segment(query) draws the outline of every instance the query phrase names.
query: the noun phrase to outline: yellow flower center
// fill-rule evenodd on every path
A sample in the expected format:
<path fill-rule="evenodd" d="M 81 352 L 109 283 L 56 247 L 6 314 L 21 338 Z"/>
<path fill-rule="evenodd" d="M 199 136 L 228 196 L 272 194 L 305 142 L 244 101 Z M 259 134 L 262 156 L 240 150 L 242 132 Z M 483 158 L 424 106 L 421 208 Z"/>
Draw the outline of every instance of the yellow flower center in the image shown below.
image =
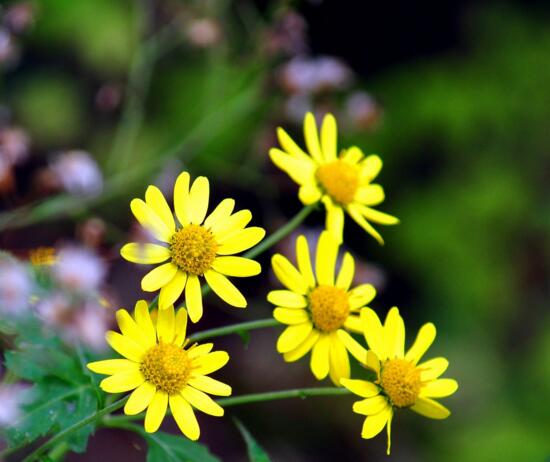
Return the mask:
<path fill-rule="evenodd" d="M 353 201 L 357 189 L 359 184 L 359 173 L 357 168 L 340 159 L 335 161 L 319 166 L 316 172 L 316 177 L 328 194 L 337 202 L 341 204 L 346 205 Z"/>
<path fill-rule="evenodd" d="M 418 396 L 421 387 L 420 370 L 412 363 L 404 359 L 390 359 L 383 364 L 380 379 L 380 384 L 386 394 L 390 399 L 393 405 L 397 407 L 406 407 L 414 404 Z"/>
<path fill-rule="evenodd" d="M 324 332 L 331 332 L 340 328 L 346 320 L 349 314 L 348 294 L 342 289 L 331 286 L 319 286 L 312 291 L 309 296 L 312 321 L 317 329 Z"/>
<path fill-rule="evenodd" d="M 175 394 L 181 391 L 186 384 L 190 374 L 191 366 L 191 362 L 186 351 L 176 345 L 160 343 L 149 350 L 145 355 L 140 367 L 142 373 L 146 380 L 154 385 L 159 390 L 171 395 Z"/>
<path fill-rule="evenodd" d="M 180 229 L 172 235 L 169 245 L 172 262 L 185 272 L 196 275 L 203 275 L 211 266 L 216 256 L 218 245 L 211 231 L 199 225 L 191 224 Z"/>

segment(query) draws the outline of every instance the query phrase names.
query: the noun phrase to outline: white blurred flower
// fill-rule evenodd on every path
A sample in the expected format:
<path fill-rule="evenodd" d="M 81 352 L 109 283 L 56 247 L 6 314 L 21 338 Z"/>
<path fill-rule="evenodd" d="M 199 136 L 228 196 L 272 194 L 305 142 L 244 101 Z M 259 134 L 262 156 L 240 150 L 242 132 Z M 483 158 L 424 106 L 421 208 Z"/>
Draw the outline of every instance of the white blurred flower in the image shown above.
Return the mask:
<path fill-rule="evenodd" d="M 220 41 L 222 34 L 220 24 L 215 20 L 211 18 L 192 19 L 187 29 L 187 35 L 192 44 L 198 47 L 204 48 L 212 46 L 216 44 Z"/>
<path fill-rule="evenodd" d="M 28 134 L 23 129 L 16 127 L 7 127 L 0 130 L 0 158 L 10 165 L 20 164 L 28 155 L 30 144 L 30 140 Z"/>
<path fill-rule="evenodd" d="M 351 123 L 358 128 L 367 129 L 373 127 L 379 119 L 381 114 L 381 109 L 372 96 L 365 92 L 361 91 L 356 91 L 349 96 L 346 101 L 346 114 Z"/>
<path fill-rule="evenodd" d="M 71 194 L 87 196 L 94 196 L 101 193 L 103 185 L 103 178 L 100 170 L 96 162 L 87 152 L 75 150 L 73 151 L 68 151 L 58 155 L 51 164 L 50 168 L 63 188 Z"/>
<path fill-rule="evenodd" d="M 58 282 L 66 288 L 79 292 L 91 292 L 96 290 L 102 282 L 106 272 L 106 268 L 104 262 L 94 252 L 82 247 L 65 247 L 60 250 L 57 255 L 57 260 L 53 266 L 53 273 Z"/>
<path fill-rule="evenodd" d="M 12 425 L 19 417 L 21 413 L 21 406 L 25 403 L 29 386 L 22 384 L 2 384 L 0 387 L 0 427 L 7 427 Z"/>
<path fill-rule="evenodd" d="M 28 308 L 33 284 L 27 270 L 23 264 L 10 257 L 2 256 L 0 263 L 0 312 L 4 313 L 17 314 Z"/>

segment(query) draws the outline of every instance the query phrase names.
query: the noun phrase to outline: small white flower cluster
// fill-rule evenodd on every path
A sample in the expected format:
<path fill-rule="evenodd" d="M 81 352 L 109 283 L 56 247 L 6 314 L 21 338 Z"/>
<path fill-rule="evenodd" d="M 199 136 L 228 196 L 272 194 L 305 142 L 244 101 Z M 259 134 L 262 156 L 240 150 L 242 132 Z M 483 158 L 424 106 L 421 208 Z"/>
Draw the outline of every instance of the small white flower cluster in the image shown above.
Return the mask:
<path fill-rule="evenodd" d="M 29 272 L 25 266 L 15 259 L 4 254 L 0 255 L 0 314 L 2 317 L 11 316 L 17 316 L 29 308 L 29 302 L 33 287 L 33 283 Z"/>
<path fill-rule="evenodd" d="M 82 196 L 96 196 L 100 194 L 103 188 L 103 176 L 96 162 L 90 154 L 84 151 L 76 150 L 59 153 L 50 164 L 50 170 L 59 184 L 63 189 L 71 194 Z"/>

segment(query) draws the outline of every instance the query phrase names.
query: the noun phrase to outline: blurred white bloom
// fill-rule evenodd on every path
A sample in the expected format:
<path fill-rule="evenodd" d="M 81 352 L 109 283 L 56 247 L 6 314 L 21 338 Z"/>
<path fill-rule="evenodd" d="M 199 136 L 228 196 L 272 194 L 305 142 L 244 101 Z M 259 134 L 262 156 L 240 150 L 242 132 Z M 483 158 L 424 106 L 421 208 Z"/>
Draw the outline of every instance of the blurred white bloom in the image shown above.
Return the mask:
<path fill-rule="evenodd" d="M 102 282 L 106 272 L 106 268 L 104 263 L 94 252 L 82 247 L 67 247 L 60 250 L 57 255 L 57 260 L 53 266 L 53 272 L 55 277 L 60 284 L 68 289 L 80 292 L 88 292 L 95 291 Z"/>
<path fill-rule="evenodd" d="M 347 87 L 351 82 L 353 74 L 349 67 L 339 59 L 327 56 L 321 56 L 316 58 L 296 57 L 284 65 L 281 70 L 279 76 L 281 85 L 290 93 L 318 93 L 324 91 L 343 89 Z"/>
<path fill-rule="evenodd" d="M 106 348 L 105 334 L 109 327 L 109 321 L 106 309 L 94 303 L 87 303 L 75 319 L 74 330 L 70 333 L 74 337 L 95 350 L 100 350 Z"/>
<path fill-rule="evenodd" d="M 367 129 L 370 128 L 379 120 L 381 113 L 380 107 L 372 97 L 367 93 L 362 91 L 358 91 L 351 94 L 346 101 L 346 112 L 349 119 L 355 127 Z"/>
<path fill-rule="evenodd" d="M 9 257 L 2 256 L 0 263 L 0 312 L 4 313 L 17 314 L 28 307 L 32 288 L 32 282 L 29 273 L 23 264 Z"/>
<path fill-rule="evenodd" d="M 101 193 L 103 185 L 103 180 L 101 172 L 96 162 L 87 152 L 75 150 L 63 153 L 58 155 L 51 165 L 50 168 L 63 188 L 68 192 L 75 195 L 94 196 Z"/>
<path fill-rule="evenodd" d="M 203 47 L 203 48 L 215 45 L 221 40 L 221 28 L 218 22 L 211 18 L 202 18 L 200 19 L 195 19 L 191 21 L 187 29 L 187 34 L 192 44 L 198 47 Z"/>
<path fill-rule="evenodd" d="M 21 412 L 21 407 L 25 401 L 29 386 L 22 384 L 2 384 L 0 387 L 0 427 L 7 427 L 12 425 L 18 419 Z"/>
<path fill-rule="evenodd" d="M 16 127 L 7 127 L 0 130 L 0 158 L 10 165 L 20 164 L 28 155 L 30 144 L 30 140 L 28 135 L 23 129 Z"/>
<path fill-rule="evenodd" d="M 313 103 L 309 94 L 298 93 L 290 96 L 286 99 L 284 109 L 286 117 L 291 121 L 297 123 L 302 123 L 305 113 L 312 110 Z"/>
<path fill-rule="evenodd" d="M 4 28 L 0 28 L 0 66 L 9 67 L 14 65 L 18 60 L 20 52 L 16 42 L 14 38 L 10 32 Z"/>

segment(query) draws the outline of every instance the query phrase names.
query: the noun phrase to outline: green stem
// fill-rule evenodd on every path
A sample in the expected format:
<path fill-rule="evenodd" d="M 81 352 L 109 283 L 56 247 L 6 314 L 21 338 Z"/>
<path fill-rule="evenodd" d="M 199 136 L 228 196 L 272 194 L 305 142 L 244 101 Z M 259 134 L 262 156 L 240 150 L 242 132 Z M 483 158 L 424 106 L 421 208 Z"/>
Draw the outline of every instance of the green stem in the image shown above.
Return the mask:
<path fill-rule="evenodd" d="M 54 462 L 62 460 L 65 455 L 69 450 L 69 446 L 66 442 L 62 442 L 58 444 L 49 452 L 48 456 L 50 461 Z"/>
<path fill-rule="evenodd" d="M 196 342 L 211 338 L 233 334 L 237 334 L 242 332 L 261 328 L 272 327 L 280 325 L 279 321 L 269 318 L 271 319 L 265 319 L 240 323 L 218 328 L 202 331 L 188 337 L 190 342 Z"/>
<path fill-rule="evenodd" d="M 44 452 L 51 447 L 64 440 L 67 436 L 91 423 L 95 422 L 104 416 L 119 409 L 124 406 L 129 396 L 127 396 L 104 408 L 90 416 L 72 425 L 51 438 L 35 450 L 24 459 L 23 462 L 36 462 Z"/>

